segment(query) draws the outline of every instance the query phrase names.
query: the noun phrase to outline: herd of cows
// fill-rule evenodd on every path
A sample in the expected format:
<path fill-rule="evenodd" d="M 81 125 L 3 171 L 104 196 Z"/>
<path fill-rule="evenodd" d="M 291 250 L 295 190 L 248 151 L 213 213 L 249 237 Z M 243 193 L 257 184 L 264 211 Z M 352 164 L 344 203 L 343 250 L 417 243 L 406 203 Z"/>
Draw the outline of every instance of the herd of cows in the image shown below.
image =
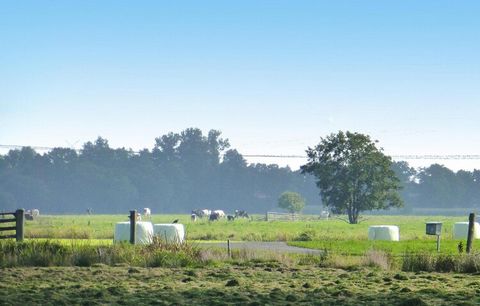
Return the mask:
<path fill-rule="evenodd" d="M 28 220 L 33 220 L 39 216 L 40 214 L 40 213 L 39 209 L 29 209 L 25 211 L 25 219 Z"/>
<path fill-rule="evenodd" d="M 229 221 L 233 221 L 238 218 L 245 218 L 249 219 L 250 217 L 246 211 L 242 210 L 235 210 L 234 215 L 227 214 L 222 210 L 197 209 L 191 212 L 191 222 L 195 222 L 200 219 L 206 219 L 210 221 L 217 221 L 221 219 L 225 218 Z M 150 208 L 143 208 L 143 213 L 137 213 L 136 220 L 142 220 L 142 218 L 150 218 L 152 213 Z"/>
<path fill-rule="evenodd" d="M 200 219 L 206 219 L 210 221 L 217 221 L 225 217 L 228 221 L 233 221 L 238 218 L 250 218 L 249 214 L 243 210 L 235 210 L 233 215 L 227 214 L 222 210 L 196 209 L 191 212 L 191 220 L 194 222 Z M 39 209 L 30 209 L 25 211 L 25 220 L 32 220 L 40 215 Z M 137 213 L 137 220 L 141 220 L 143 215 L 144 218 L 150 218 L 152 213 L 150 208 L 143 208 L 143 213 Z M 86 211 L 89 215 L 93 214 L 93 210 L 89 207 Z"/>
<path fill-rule="evenodd" d="M 247 212 L 243 210 L 235 210 L 235 214 L 233 215 L 226 215 L 224 211 L 222 210 L 212 210 L 214 211 L 207 209 L 196 209 L 198 210 L 193 210 L 191 213 L 191 218 L 192 222 L 198 221 L 196 220 L 206 218 L 210 221 L 217 221 L 223 218 L 227 218 L 228 221 L 233 221 L 237 218 L 249 218 L 249 216 Z"/>

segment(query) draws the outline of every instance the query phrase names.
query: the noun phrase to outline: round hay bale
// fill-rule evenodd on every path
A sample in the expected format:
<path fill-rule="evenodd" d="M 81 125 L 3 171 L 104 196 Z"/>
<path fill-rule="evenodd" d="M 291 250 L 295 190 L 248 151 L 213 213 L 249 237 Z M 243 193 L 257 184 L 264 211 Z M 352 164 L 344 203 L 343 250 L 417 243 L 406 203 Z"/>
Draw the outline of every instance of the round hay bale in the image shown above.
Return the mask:
<path fill-rule="evenodd" d="M 136 244 L 151 244 L 153 240 L 153 236 L 154 234 L 153 230 L 153 226 L 151 222 L 141 221 L 136 221 Z M 119 222 L 115 224 L 114 242 L 130 241 L 130 222 L 129 221 L 125 222 Z"/>
<path fill-rule="evenodd" d="M 376 240 L 395 241 L 399 241 L 400 239 L 399 232 L 399 228 L 398 226 L 388 225 L 377 225 L 375 226 L 370 226 L 368 230 L 368 239 L 371 240 Z"/>
<path fill-rule="evenodd" d="M 163 241 L 167 243 L 183 243 L 185 238 L 185 232 L 184 225 L 182 224 L 154 224 L 153 227 L 154 235 Z"/>
<path fill-rule="evenodd" d="M 453 233 L 453 239 L 467 239 L 468 233 L 468 228 L 469 222 L 456 222 L 455 224 L 454 222 Z M 480 239 L 480 225 L 477 221 L 474 224 L 474 234 L 473 238 L 476 239 Z"/>

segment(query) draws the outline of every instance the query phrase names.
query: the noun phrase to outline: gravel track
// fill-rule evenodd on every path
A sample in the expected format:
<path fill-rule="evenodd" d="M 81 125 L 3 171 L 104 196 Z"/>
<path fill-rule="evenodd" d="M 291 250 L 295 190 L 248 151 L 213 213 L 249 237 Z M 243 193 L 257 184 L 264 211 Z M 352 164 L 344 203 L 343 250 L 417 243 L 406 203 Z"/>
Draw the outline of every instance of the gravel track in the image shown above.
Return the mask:
<path fill-rule="evenodd" d="M 320 250 L 309 249 L 291 246 L 288 245 L 284 242 L 230 242 L 230 249 L 238 249 L 257 250 L 275 252 L 289 253 L 308 254 L 317 255 L 323 252 Z M 210 242 L 206 243 L 199 243 L 198 246 L 204 248 L 227 248 L 227 242 Z"/>

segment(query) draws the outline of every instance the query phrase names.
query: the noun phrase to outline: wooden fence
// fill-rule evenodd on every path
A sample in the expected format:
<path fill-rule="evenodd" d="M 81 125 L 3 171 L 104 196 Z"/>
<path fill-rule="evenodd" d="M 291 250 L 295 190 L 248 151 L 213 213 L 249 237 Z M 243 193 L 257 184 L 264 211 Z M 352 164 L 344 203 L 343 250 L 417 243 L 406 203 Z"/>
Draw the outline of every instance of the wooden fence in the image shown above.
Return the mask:
<path fill-rule="evenodd" d="M 267 212 L 265 216 L 265 220 L 268 221 L 295 221 L 300 219 L 300 214 L 290 213 L 269 212 Z"/>
<path fill-rule="evenodd" d="M 304 214 L 290 213 L 270 212 L 266 212 L 264 217 L 260 219 L 262 220 L 269 221 L 311 221 L 328 220 L 329 218 L 329 213 L 325 211 L 318 215 L 312 215 Z"/>
<path fill-rule="evenodd" d="M 16 241 L 23 241 L 24 237 L 24 228 L 25 212 L 23 209 L 19 209 L 14 212 L 1 212 L 0 215 L 1 216 L 0 221 L 0 225 L 8 225 L 6 226 L 0 227 L 0 234 L 4 232 L 15 231 L 15 234 L 0 235 L 0 240 L 1 239 L 16 238 Z M 10 223 L 14 223 L 16 225 L 12 226 Z"/>

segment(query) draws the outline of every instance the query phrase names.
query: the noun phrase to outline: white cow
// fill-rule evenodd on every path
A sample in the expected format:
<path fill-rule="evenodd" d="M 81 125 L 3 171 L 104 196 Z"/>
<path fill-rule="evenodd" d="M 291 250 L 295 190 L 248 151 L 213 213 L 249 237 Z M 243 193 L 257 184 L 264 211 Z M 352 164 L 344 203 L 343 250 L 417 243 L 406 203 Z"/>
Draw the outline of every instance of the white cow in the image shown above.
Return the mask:
<path fill-rule="evenodd" d="M 201 210 L 203 216 L 208 217 L 212 214 L 212 211 L 207 209 L 202 209 L 204 210 Z"/>
<path fill-rule="evenodd" d="M 222 210 L 214 210 L 213 213 L 217 214 L 219 218 L 224 218 L 226 215 L 224 211 Z"/>
<path fill-rule="evenodd" d="M 143 208 L 143 213 L 144 217 L 151 217 L 151 209 L 149 208 Z"/>
<path fill-rule="evenodd" d="M 36 218 L 37 217 L 40 215 L 39 209 L 32 209 L 31 213 L 32 217 Z"/>

